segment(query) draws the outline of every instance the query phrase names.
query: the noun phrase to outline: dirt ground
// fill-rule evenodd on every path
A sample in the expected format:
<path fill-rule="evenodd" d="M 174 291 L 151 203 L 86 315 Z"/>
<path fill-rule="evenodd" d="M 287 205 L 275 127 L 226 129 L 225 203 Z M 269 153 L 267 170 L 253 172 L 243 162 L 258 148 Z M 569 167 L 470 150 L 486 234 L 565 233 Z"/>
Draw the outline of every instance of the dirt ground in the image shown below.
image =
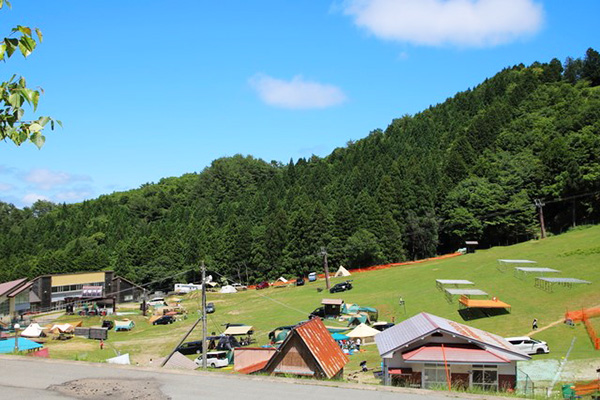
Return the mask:
<path fill-rule="evenodd" d="M 157 383 L 150 380 L 139 380 L 99 379 L 82 379 L 63 383 L 65 384 L 51 386 L 49 389 L 71 397 L 86 399 L 105 399 L 108 397 L 115 400 L 142 399 L 153 400 L 166 400 L 171 398 L 163 393 Z"/>

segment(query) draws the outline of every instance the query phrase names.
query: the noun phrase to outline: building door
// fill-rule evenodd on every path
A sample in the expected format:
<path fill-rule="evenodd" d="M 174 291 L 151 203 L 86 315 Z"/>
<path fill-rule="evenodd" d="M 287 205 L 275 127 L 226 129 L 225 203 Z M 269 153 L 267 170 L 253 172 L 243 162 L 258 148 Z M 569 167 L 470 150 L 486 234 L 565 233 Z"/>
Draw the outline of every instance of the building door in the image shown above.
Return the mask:
<path fill-rule="evenodd" d="M 446 370 L 445 369 L 444 364 L 424 364 L 423 383 L 423 388 L 446 388 L 448 383 L 447 382 Z"/>
<path fill-rule="evenodd" d="M 497 366 L 493 365 L 473 365 L 472 382 L 472 387 L 478 388 L 483 390 L 498 391 L 498 375 Z"/>

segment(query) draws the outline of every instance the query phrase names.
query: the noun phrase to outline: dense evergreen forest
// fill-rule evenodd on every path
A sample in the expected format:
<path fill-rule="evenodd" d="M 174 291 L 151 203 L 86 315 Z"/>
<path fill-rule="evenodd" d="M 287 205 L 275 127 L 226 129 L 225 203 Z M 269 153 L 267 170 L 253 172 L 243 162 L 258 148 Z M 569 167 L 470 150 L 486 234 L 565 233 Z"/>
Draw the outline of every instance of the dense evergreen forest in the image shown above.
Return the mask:
<path fill-rule="evenodd" d="M 478 85 L 420 113 L 393 120 L 386 130 L 375 130 L 365 138 L 334 150 L 329 156 L 269 163 L 245 155 L 218 159 L 201 172 L 163 180 L 127 192 L 115 193 L 69 206 L 40 201 L 22 210 L 8 203 L 0 203 L 0 281 L 49 273 L 110 269 L 137 282 L 168 289 L 174 281 L 197 281 L 197 267 L 202 259 L 210 270 L 249 283 L 282 275 L 291 277 L 322 269 L 321 249 L 326 248 L 332 269 L 341 264 L 349 268 L 420 258 L 456 250 L 467 240 L 478 240 L 482 246 L 513 243 L 536 237 L 540 229 L 535 199 L 545 200 L 544 212 L 548 231 L 556 233 L 580 223 L 598 223 L 600 215 L 600 54 L 590 48 L 582 58 L 510 67 Z"/>

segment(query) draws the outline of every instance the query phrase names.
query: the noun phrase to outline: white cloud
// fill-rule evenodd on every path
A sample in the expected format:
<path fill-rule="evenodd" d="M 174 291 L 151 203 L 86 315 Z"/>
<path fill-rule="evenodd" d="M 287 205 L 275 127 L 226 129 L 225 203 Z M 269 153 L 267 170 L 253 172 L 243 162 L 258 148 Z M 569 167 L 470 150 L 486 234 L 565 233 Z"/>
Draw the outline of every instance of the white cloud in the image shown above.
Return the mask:
<path fill-rule="evenodd" d="M 72 190 L 70 191 L 60 192 L 53 196 L 57 201 L 64 202 L 78 202 L 83 200 L 92 196 L 92 192 L 87 190 L 77 191 L 79 190 Z"/>
<path fill-rule="evenodd" d="M 336 86 L 314 82 L 304 80 L 301 76 L 296 76 L 290 81 L 281 80 L 262 74 L 258 74 L 249 79 L 250 84 L 257 92 L 260 98 L 267 104 L 278 107 L 290 109 L 320 109 L 329 107 L 343 103 L 346 99 L 346 95 Z"/>
<path fill-rule="evenodd" d="M 38 200 L 43 200 L 50 201 L 50 199 L 46 196 L 34 193 L 29 193 L 24 196 L 23 195 L 22 202 L 26 205 L 31 205 L 34 203 Z"/>
<path fill-rule="evenodd" d="M 55 187 L 69 184 L 78 181 L 87 181 L 91 180 L 89 177 L 83 176 L 72 175 L 65 172 L 57 172 L 44 169 L 32 169 L 25 177 L 26 181 L 33 184 L 40 189 L 49 190 Z"/>
<path fill-rule="evenodd" d="M 379 38 L 421 45 L 439 46 L 448 44 L 469 47 L 479 47 L 492 46 L 512 41 L 522 36 L 536 33 L 541 28 L 543 21 L 543 7 L 535 0 L 346 0 L 342 8 L 344 13 L 353 17 L 356 25 L 365 28 Z"/>
<path fill-rule="evenodd" d="M 9 191 L 13 189 L 14 187 L 14 186 L 9 184 L 3 183 L 0 182 L 0 191 Z"/>

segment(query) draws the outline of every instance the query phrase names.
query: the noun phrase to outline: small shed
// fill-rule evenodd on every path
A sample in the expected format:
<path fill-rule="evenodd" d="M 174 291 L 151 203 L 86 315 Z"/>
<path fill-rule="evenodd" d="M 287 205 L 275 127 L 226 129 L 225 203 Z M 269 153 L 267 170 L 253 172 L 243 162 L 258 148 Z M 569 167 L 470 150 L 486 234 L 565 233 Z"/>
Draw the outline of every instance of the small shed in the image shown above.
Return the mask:
<path fill-rule="evenodd" d="M 323 299 L 321 303 L 322 304 L 324 308 L 324 312 L 326 317 L 336 317 L 340 315 L 341 314 L 342 306 L 345 302 L 341 299 Z"/>
<path fill-rule="evenodd" d="M 465 246 L 467 250 L 467 254 L 471 253 L 475 253 L 475 251 L 479 244 L 478 241 L 465 241 Z"/>
<path fill-rule="evenodd" d="M 276 353 L 277 349 L 270 347 L 243 347 L 234 349 L 234 370 L 239 373 L 248 374 L 256 373 L 262 371 L 274 354 Z"/>
<path fill-rule="evenodd" d="M 343 374 L 343 369 L 348 360 L 323 323 L 318 317 L 294 327 L 278 350 L 271 358 L 265 366 L 264 371 L 269 374 L 281 374 L 312 377 L 319 379 L 326 379 L 341 378 Z"/>

